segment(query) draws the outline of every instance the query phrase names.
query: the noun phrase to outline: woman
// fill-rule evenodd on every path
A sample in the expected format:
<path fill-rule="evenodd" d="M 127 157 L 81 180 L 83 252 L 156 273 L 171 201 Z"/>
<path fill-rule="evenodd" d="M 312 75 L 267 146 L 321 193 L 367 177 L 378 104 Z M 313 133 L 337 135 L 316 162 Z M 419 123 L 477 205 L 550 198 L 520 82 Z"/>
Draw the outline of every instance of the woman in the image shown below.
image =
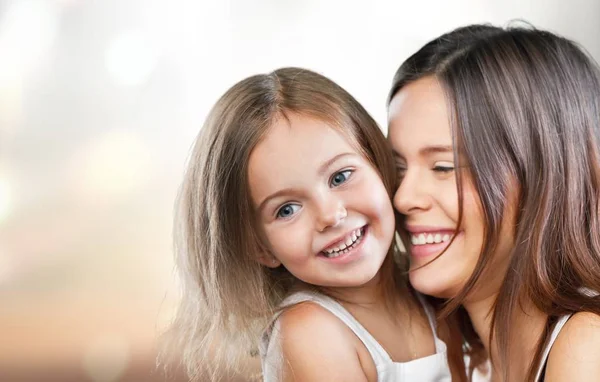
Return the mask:
<path fill-rule="evenodd" d="M 449 338 L 449 349 L 455 357 L 470 356 L 470 373 L 491 361 L 491 380 L 515 381 L 596 380 L 600 374 L 600 299 L 594 291 L 600 291 L 600 73 L 597 65 L 573 42 L 543 30 L 475 25 L 455 30 L 430 42 L 401 65 L 395 76 L 389 98 L 389 138 L 394 149 L 401 182 L 393 203 L 402 216 L 401 228 L 411 259 L 410 281 L 417 291 L 435 297 L 443 321 L 462 332 L 462 338 Z"/>

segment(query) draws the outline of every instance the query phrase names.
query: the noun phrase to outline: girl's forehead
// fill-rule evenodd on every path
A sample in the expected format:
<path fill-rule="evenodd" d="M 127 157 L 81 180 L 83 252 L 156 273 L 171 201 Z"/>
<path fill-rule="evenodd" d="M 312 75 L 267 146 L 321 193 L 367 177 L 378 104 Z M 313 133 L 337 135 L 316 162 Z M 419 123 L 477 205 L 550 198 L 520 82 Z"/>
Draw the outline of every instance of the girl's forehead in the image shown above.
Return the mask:
<path fill-rule="evenodd" d="M 364 148 L 360 144 L 360 140 L 358 136 L 359 129 L 354 126 L 350 120 L 344 116 L 343 120 L 337 120 L 332 117 L 326 118 L 304 113 L 289 113 L 289 112 L 277 117 L 269 127 L 259 143 L 253 152 L 264 142 L 269 141 L 268 145 L 283 143 L 289 143 L 300 144 L 307 143 L 311 145 L 316 149 L 321 147 L 324 141 L 330 143 L 334 141 L 338 144 L 344 143 L 353 147 L 356 151 L 363 152 Z"/>
<path fill-rule="evenodd" d="M 363 152 L 357 146 L 350 137 L 335 126 L 331 126 L 326 122 L 300 116 L 291 116 L 286 120 L 281 120 L 273 124 L 263 138 L 257 145 L 252 152 L 249 159 L 248 170 L 249 181 L 253 199 L 259 199 L 262 194 L 275 190 L 299 186 L 306 180 L 315 179 L 323 175 L 328 171 L 327 164 L 340 154 L 350 154 L 356 157 L 364 158 Z"/>
<path fill-rule="evenodd" d="M 351 140 L 351 135 L 345 134 L 336 126 L 332 126 L 327 122 L 302 116 L 291 116 L 286 119 L 280 119 L 271 126 L 252 152 L 249 159 L 250 167 L 259 166 L 269 168 L 277 168 L 282 161 L 288 162 L 287 166 L 291 168 L 298 163 L 307 165 L 319 158 L 341 149 L 352 151 L 356 151 Z"/>

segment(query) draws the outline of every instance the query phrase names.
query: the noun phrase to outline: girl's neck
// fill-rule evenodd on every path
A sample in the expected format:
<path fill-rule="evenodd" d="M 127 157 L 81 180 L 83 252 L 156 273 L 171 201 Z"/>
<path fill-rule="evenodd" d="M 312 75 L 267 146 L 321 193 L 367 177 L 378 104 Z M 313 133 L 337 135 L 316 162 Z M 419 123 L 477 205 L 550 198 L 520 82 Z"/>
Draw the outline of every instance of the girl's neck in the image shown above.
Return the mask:
<path fill-rule="evenodd" d="M 510 365 L 510 373 L 509 380 L 525 380 L 532 360 L 537 349 L 537 344 L 543 333 L 547 317 L 544 313 L 539 310 L 528 300 L 522 304 L 518 304 L 510 320 L 512 333 L 508 341 L 510 347 L 507 361 Z M 497 295 L 492 295 L 485 298 L 465 303 L 464 307 L 468 313 L 474 328 L 482 342 L 487 352 L 494 360 L 491 372 L 492 381 L 500 381 L 505 367 L 499 364 L 498 355 L 499 343 L 496 335 L 489 342 L 493 309 Z"/>
<path fill-rule="evenodd" d="M 384 288 L 381 281 L 380 271 L 375 277 L 365 284 L 355 287 L 341 287 L 321 288 L 329 295 L 339 301 L 349 304 L 363 305 L 378 304 L 384 301 L 385 297 Z"/>

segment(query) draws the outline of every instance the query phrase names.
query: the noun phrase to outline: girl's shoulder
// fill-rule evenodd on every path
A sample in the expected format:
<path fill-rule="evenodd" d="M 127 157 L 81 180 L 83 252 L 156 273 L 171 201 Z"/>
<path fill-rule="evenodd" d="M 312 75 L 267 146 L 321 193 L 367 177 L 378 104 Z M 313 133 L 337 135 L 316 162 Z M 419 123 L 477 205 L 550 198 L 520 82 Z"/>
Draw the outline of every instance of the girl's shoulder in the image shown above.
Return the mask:
<path fill-rule="evenodd" d="M 579 312 L 572 315 L 564 325 L 557 337 L 550 352 L 546 369 L 545 381 L 561 380 L 597 381 L 600 374 L 600 315 L 588 312 Z"/>
<path fill-rule="evenodd" d="M 281 313 L 278 319 L 278 334 L 279 344 L 284 362 L 284 375 L 292 372 L 296 379 L 303 380 L 365 380 L 365 375 L 357 356 L 357 346 L 356 337 L 350 328 L 328 309 L 313 301 L 303 301 L 287 308 Z"/>
<path fill-rule="evenodd" d="M 292 348 L 295 344 L 300 344 L 307 341 L 313 344 L 323 342 L 333 342 L 328 340 L 333 337 L 338 341 L 346 341 L 352 339 L 353 333 L 341 320 L 328 309 L 314 301 L 304 301 L 285 308 L 278 318 L 280 334 L 284 343 L 289 341 Z"/>

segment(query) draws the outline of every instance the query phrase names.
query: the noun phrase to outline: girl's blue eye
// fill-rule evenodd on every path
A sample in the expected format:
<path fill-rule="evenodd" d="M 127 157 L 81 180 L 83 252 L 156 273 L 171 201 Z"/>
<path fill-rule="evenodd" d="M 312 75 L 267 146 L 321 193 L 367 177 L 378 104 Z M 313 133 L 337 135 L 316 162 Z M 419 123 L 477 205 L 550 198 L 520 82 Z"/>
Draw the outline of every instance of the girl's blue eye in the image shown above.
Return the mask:
<path fill-rule="evenodd" d="M 298 204 L 293 204 L 289 203 L 282 206 L 277 212 L 277 218 L 288 218 L 290 217 L 301 208 Z"/>
<path fill-rule="evenodd" d="M 331 186 L 336 187 L 342 184 L 347 181 L 353 171 L 351 170 L 345 170 L 337 173 L 333 175 L 330 182 Z"/>

